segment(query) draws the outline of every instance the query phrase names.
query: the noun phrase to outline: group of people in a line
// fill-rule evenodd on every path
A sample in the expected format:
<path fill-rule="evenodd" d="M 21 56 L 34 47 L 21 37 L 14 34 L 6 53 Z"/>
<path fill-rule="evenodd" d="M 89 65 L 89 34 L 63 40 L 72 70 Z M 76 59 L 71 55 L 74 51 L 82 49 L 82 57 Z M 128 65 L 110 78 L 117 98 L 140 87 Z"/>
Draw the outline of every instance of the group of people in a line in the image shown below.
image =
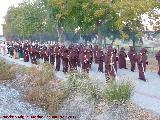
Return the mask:
<path fill-rule="evenodd" d="M 129 51 L 127 55 L 123 46 L 118 52 L 117 49 L 110 46 L 106 49 L 103 49 L 97 45 L 87 45 L 80 43 L 82 44 L 68 44 L 70 45 L 66 46 L 63 44 L 55 43 L 57 44 L 40 44 L 37 42 L 30 42 L 28 41 L 22 42 L 11 42 L 3 43 L 1 46 L 1 52 L 3 55 L 7 54 L 15 59 L 21 59 L 25 61 L 23 62 L 27 62 L 31 61 L 32 64 L 37 64 L 38 60 L 43 60 L 43 62 L 48 62 L 51 64 L 55 65 L 55 67 L 56 71 L 60 71 L 61 63 L 63 67 L 63 72 L 65 73 L 69 71 L 73 71 L 77 70 L 78 66 L 79 68 L 80 66 L 85 73 L 89 73 L 93 63 L 98 64 L 98 71 L 103 73 L 104 71 L 106 78 L 106 80 L 113 79 L 116 77 L 117 73 L 117 68 L 122 69 L 127 69 L 126 64 L 126 60 L 127 56 L 129 57 L 131 65 L 131 70 L 133 73 L 137 65 L 139 72 L 139 79 L 146 81 L 145 75 L 146 69 L 146 65 L 148 65 L 147 56 L 147 49 L 143 47 L 139 53 L 136 52 L 135 48 L 131 46 Z M 158 62 L 159 69 L 158 73 L 160 76 L 160 50 L 156 55 L 155 57 Z"/>

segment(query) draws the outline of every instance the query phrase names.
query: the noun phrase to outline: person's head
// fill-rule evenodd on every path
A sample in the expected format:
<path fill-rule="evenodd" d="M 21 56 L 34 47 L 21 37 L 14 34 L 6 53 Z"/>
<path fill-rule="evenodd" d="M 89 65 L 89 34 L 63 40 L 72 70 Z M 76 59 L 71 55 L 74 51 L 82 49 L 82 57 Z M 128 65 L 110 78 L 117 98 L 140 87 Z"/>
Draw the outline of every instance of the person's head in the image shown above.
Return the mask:
<path fill-rule="evenodd" d="M 125 51 L 125 48 L 123 47 L 121 47 L 120 51 Z"/>
<path fill-rule="evenodd" d="M 142 48 L 140 52 L 143 54 L 146 54 L 148 52 L 146 48 Z"/>

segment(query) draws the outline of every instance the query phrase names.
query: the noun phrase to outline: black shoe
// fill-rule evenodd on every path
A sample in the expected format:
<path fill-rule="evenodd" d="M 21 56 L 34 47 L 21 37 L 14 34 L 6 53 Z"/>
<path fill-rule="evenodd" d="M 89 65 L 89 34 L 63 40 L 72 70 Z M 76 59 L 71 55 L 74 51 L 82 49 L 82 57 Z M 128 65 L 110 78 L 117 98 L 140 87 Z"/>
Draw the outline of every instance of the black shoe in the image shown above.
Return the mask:
<path fill-rule="evenodd" d="M 146 79 L 140 78 L 138 79 L 142 80 L 146 82 Z"/>

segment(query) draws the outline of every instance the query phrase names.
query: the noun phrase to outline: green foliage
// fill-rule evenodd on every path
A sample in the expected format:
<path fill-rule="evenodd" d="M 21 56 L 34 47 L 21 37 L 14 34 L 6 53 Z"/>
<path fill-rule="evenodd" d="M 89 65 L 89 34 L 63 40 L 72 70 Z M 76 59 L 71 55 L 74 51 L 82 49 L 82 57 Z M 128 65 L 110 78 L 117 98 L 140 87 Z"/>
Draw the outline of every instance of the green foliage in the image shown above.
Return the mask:
<path fill-rule="evenodd" d="M 24 37 L 29 37 L 33 34 L 35 33 L 44 32 L 46 29 L 46 12 L 47 12 L 43 4 L 39 1 L 35 1 L 31 4 L 26 1 L 25 3 L 25 1 L 22 3 L 18 5 L 20 6 L 16 7 L 10 7 L 10 9 L 8 11 L 6 16 L 5 17 L 5 25 L 4 23 L 5 29 L 5 34 L 7 34 L 7 35 L 11 33 L 14 34 L 16 33 L 17 34 Z"/>
<path fill-rule="evenodd" d="M 134 89 L 133 83 L 132 83 L 128 81 L 127 82 L 125 81 L 118 82 L 116 81 L 110 81 L 107 86 L 106 89 L 105 89 L 103 94 L 105 99 L 107 99 L 105 100 L 112 103 L 116 102 L 117 103 L 124 103 L 130 100 L 131 97 Z"/>
<path fill-rule="evenodd" d="M 26 36 L 28 37 L 35 33 L 41 33 L 47 31 L 51 32 L 56 30 L 58 35 L 59 39 L 62 39 L 63 32 L 73 32 L 74 34 L 76 28 L 81 28 L 77 32 L 83 35 L 87 35 L 95 32 L 99 36 L 109 36 L 109 37 L 113 36 L 113 39 L 120 36 L 125 39 L 134 39 L 142 34 L 143 29 L 141 19 L 141 15 L 147 12 L 151 11 L 155 8 L 159 8 L 159 2 L 156 0 L 111 0 L 113 1 L 105 0 L 48 0 L 35 0 L 29 4 L 27 1 L 22 2 L 18 7 L 10 7 L 5 18 L 5 22 L 4 26 L 5 30 L 5 34 L 17 34 L 21 36 Z M 129 31 L 128 33 L 126 30 L 126 26 Z M 154 19 L 158 19 L 155 16 Z M 133 34 L 131 36 L 130 31 Z M 129 37 L 134 35 L 134 37 Z"/>
<path fill-rule="evenodd" d="M 92 99 L 96 101 L 100 100 L 102 97 L 102 92 L 100 88 L 97 84 L 93 83 L 93 81 L 88 78 L 86 78 L 84 73 L 79 71 L 78 71 L 74 73 L 70 73 L 66 86 L 66 87 L 68 90 L 69 91 L 72 93 L 73 92 L 80 93 L 86 97 L 88 98 L 86 99 L 92 100 Z"/>

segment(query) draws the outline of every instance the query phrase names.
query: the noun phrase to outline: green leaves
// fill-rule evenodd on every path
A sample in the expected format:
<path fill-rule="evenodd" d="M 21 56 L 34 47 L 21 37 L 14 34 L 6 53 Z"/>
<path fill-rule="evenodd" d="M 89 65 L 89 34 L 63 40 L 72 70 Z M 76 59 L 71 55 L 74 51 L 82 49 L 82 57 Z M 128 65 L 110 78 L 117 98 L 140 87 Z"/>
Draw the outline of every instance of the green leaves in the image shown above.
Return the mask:
<path fill-rule="evenodd" d="M 147 12 L 151 11 L 155 8 L 160 8 L 160 3 L 156 0 L 111 0 L 113 1 L 107 0 L 34 0 L 31 4 L 26 1 L 22 2 L 18 7 L 10 7 L 5 18 L 5 34 L 17 34 L 21 36 L 29 36 L 37 33 L 58 31 L 57 33 L 60 33 L 64 31 L 69 32 L 73 32 L 74 34 L 76 28 L 80 28 L 78 32 L 83 35 L 94 33 L 99 35 L 106 36 L 116 33 L 120 34 L 122 38 L 127 39 L 129 38 L 129 34 L 126 30 L 126 27 L 131 32 L 138 34 L 143 31 L 141 19 L 141 15 Z M 157 19 L 156 15 L 152 16 L 153 19 Z"/>
<path fill-rule="evenodd" d="M 34 1 L 32 4 L 26 3 L 28 2 L 24 2 L 20 4 L 19 5 L 19 6 L 15 8 L 16 7 L 11 7 L 11 9 L 9 9 L 7 14 L 5 18 L 6 25 L 6 29 L 8 28 L 10 30 L 14 28 L 15 28 L 15 31 L 21 36 L 28 37 L 34 34 L 35 33 L 40 32 L 44 32 L 46 29 L 46 12 L 47 12 L 42 2 L 38 1 Z M 12 28 L 9 27 L 10 23 L 12 26 Z M 9 31 L 6 31 L 6 33 L 7 35 Z M 11 19 L 12 18 L 14 19 Z"/>

